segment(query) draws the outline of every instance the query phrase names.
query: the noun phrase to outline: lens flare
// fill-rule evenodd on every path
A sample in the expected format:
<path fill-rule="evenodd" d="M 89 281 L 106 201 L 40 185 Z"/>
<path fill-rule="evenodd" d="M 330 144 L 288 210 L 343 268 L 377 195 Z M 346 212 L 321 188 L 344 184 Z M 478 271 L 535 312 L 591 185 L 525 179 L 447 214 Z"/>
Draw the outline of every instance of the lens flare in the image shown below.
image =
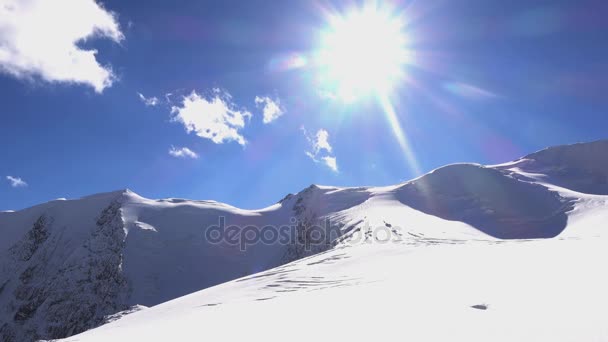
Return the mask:
<path fill-rule="evenodd" d="M 399 121 L 399 117 L 390 99 L 396 85 L 406 79 L 404 71 L 405 66 L 412 63 L 412 54 L 408 48 L 407 36 L 404 32 L 405 23 L 402 15 L 387 8 L 380 7 L 378 2 L 370 1 L 364 7 L 353 10 L 344 15 L 329 15 L 329 26 L 321 35 L 320 48 L 316 56 L 316 63 L 319 68 L 321 90 L 328 98 L 339 99 L 349 104 L 359 99 L 371 97 L 377 101 L 391 127 L 393 133 L 403 153 L 411 172 L 418 175 L 421 171 L 413 151 Z"/>
<path fill-rule="evenodd" d="M 268 66 L 271 71 L 286 71 L 303 68 L 308 64 L 308 60 L 305 55 L 299 53 L 291 53 L 278 56 L 271 60 Z"/>
<path fill-rule="evenodd" d="M 395 111 L 394 107 L 386 95 L 382 95 L 377 98 L 381 106 L 390 125 L 394 135 L 398 142 L 410 169 L 415 175 L 421 175 L 421 169 L 405 133 L 402 128 L 397 114 Z"/>
<path fill-rule="evenodd" d="M 317 55 L 317 62 L 319 66 L 322 84 L 343 100 L 352 101 L 365 96 L 377 94 L 387 94 L 403 75 L 403 67 L 408 61 L 408 52 L 406 48 L 406 37 L 403 32 L 404 24 L 400 17 L 392 15 L 390 11 L 379 8 L 374 4 L 368 4 L 366 7 L 353 11 L 346 15 L 330 15 L 329 26 L 321 35 L 321 46 Z"/>

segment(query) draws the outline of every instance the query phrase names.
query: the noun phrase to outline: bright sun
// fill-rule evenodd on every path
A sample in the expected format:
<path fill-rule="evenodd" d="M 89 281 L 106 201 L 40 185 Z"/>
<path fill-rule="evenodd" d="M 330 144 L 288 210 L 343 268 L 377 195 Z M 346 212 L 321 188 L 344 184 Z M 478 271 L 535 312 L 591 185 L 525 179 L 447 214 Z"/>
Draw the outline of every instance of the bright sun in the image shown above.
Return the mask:
<path fill-rule="evenodd" d="M 332 16 L 328 27 L 321 35 L 321 47 L 318 54 L 318 61 L 321 68 L 321 79 L 324 86 L 329 88 L 335 95 L 346 101 L 351 101 L 364 96 L 373 95 L 386 95 L 402 76 L 404 64 L 408 61 L 408 52 L 401 18 L 392 16 L 390 12 L 379 9 L 375 6 L 369 6 L 352 12 L 345 16 Z"/>

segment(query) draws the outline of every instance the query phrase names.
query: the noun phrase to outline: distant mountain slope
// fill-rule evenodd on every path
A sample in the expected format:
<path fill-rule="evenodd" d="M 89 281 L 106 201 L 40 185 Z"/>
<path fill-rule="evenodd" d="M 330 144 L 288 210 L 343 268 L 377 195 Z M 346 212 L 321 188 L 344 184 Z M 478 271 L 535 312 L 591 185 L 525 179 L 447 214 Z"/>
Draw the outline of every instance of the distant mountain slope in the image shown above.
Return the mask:
<path fill-rule="evenodd" d="M 450 241 L 494 241 L 498 239 L 547 238 L 570 233 L 572 215 L 582 215 L 575 205 L 589 194 L 605 194 L 608 147 L 605 141 L 546 149 L 511 163 L 488 167 L 470 164 L 449 165 L 407 183 L 386 187 L 338 188 L 313 185 L 265 209 L 244 210 L 213 201 L 193 201 L 181 199 L 149 200 L 127 190 L 95 195 L 76 200 L 58 200 L 16 212 L 0 213 L 0 332 L 1 341 L 26 341 L 61 338 L 82 332 L 133 311 L 152 306 L 234 279 L 249 275 L 318 253 L 343 248 L 342 241 L 352 245 L 375 241 L 381 233 L 403 242 L 424 245 Z M 257 240 L 211 241 L 207 229 L 215 226 L 225 233 L 232 229 L 236 237 L 258 232 Z M 276 238 L 260 243 L 259 233 L 269 226 L 279 229 L 285 239 Z M 322 233 L 324 239 L 314 240 L 317 233 Z"/>
<path fill-rule="evenodd" d="M 608 195 L 608 139 L 594 142 L 552 147 L 529 155 L 515 162 L 503 165 L 500 169 L 509 169 L 524 174 L 532 179 L 556 185 L 576 191 L 589 194 Z"/>
<path fill-rule="evenodd" d="M 457 164 L 438 169 L 416 180 L 403 185 L 398 191 L 398 198 L 405 204 L 413 208 L 445 219 L 465 222 L 487 234 L 501 239 L 546 238 L 557 236 L 567 225 L 566 212 L 571 209 L 571 200 L 561 197 L 558 193 L 538 184 L 522 181 L 508 175 L 497 169 L 469 164 Z"/>

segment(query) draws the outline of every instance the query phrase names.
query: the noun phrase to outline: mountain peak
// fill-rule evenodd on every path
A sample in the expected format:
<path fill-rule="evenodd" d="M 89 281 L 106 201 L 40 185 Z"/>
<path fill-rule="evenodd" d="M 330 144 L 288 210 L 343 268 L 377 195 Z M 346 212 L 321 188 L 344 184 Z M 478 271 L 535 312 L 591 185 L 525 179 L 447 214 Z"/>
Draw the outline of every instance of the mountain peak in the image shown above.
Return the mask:
<path fill-rule="evenodd" d="M 606 158 L 600 158 L 608 152 L 608 139 L 589 142 L 581 142 L 563 145 L 551 146 L 525 156 L 519 160 L 527 159 L 540 160 L 547 162 L 561 162 L 574 161 L 571 159 L 577 159 L 577 161 L 584 161 L 589 162 L 590 159 L 599 159 L 600 161 L 603 159 L 607 161 Z"/>
<path fill-rule="evenodd" d="M 528 178 L 559 186 L 579 192 L 600 195 L 608 195 L 608 140 L 600 140 L 592 142 L 550 147 L 528 155 L 514 162 L 497 166 L 497 168 L 528 173 Z"/>
<path fill-rule="evenodd" d="M 127 188 L 123 189 L 107 192 L 98 193 L 96 194 L 83 197 L 80 199 L 97 199 L 101 200 L 103 199 L 111 201 L 117 201 L 122 202 L 132 200 L 139 200 L 144 198 L 133 191 Z"/>

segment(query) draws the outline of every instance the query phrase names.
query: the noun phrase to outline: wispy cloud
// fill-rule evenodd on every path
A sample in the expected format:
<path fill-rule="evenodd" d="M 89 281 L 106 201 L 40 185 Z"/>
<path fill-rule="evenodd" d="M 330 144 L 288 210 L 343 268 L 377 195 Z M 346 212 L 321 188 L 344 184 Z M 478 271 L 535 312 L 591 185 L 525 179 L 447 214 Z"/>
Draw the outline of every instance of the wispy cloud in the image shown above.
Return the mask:
<path fill-rule="evenodd" d="M 338 172 L 338 168 L 336 159 L 335 157 L 325 156 L 326 157 L 322 157 L 322 160 L 325 164 L 327 166 L 333 171 L 337 173 Z"/>
<path fill-rule="evenodd" d="M 339 172 L 336 157 L 332 155 L 333 149 L 329 141 L 329 133 L 324 129 L 319 129 L 314 135 L 310 136 L 303 126 L 301 129 L 304 135 L 308 141 L 310 145 L 311 149 L 309 151 L 305 151 L 305 154 L 315 162 L 322 162 L 334 172 Z"/>
<path fill-rule="evenodd" d="M 179 158 L 185 158 L 198 159 L 199 155 L 193 151 L 186 147 L 178 148 L 177 148 L 173 146 L 169 149 L 169 154 L 174 157 Z"/>
<path fill-rule="evenodd" d="M 255 96 L 255 103 L 258 108 L 263 108 L 263 121 L 265 125 L 277 119 L 285 113 L 284 107 L 283 109 L 278 98 L 274 99 L 274 100 L 269 97 L 263 97 Z"/>
<path fill-rule="evenodd" d="M 82 84 L 90 86 L 99 93 L 112 84 L 116 78 L 110 67 L 102 65 L 96 59 L 97 50 L 83 48 L 78 43 L 94 38 L 106 38 L 117 43 L 124 39 L 115 15 L 101 6 L 94 0 L 49 0 L 3 0 L 0 5 L 0 71 L 21 79 L 33 79 L 38 77 L 49 82 L 61 82 Z"/>
<path fill-rule="evenodd" d="M 240 130 L 244 128 L 247 120 L 251 117 L 251 113 L 243 109 L 238 109 L 232 101 L 231 95 L 219 89 L 214 89 L 211 96 L 205 97 L 193 91 L 191 94 L 182 98 L 182 102 L 180 106 L 173 106 L 171 112 L 173 116 L 171 120 L 182 123 L 188 133 L 194 132 L 198 136 L 212 141 L 217 144 L 221 144 L 225 142 L 235 141 L 242 145 L 246 144 L 245 138 L 241 135 Z"/>
<path fill-rule="evenodd" d="M 22 187 L 27 187 L 28 185 L 27 183 L 20 178 L 19 177 L 7 176 L 6 177 L 10 184 L 13 188 Z"/>
<path fill-rule="evenodd" d="M 147 106 L 156 106 L 160 104 L 160 102 L 159 98 L 155 97 L 146 97 L 141 93 L 137 92 L 138 96 L 143 103 Z"/>

